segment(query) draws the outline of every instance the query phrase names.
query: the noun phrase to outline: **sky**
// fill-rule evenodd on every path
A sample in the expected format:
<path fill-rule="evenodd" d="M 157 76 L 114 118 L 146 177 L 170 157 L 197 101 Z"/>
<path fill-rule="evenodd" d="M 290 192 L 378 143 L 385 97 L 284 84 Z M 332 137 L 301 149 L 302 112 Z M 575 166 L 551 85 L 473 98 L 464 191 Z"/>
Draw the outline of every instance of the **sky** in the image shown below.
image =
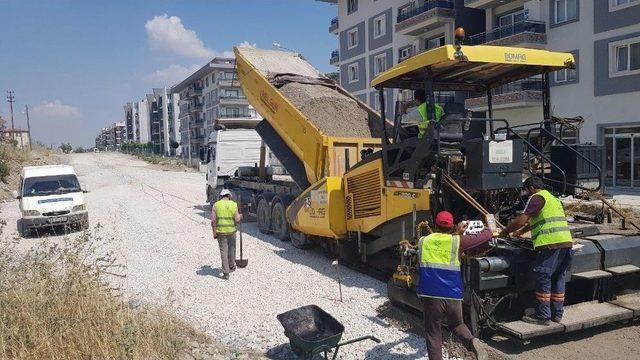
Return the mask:
<path fill-rule="evenodd" d="M 231 54 L 233 46 L 243 43 L 271 49 L 274 42 L 301 53 L 316 67 L 325 72 L 336 71 L 329 63 L 330 54 L 338 45 L 337 37 L 328 32 L 330 21 L 338 12 L 334 4 L 311 0 L 0 0 L 0 115 L 9 123 L 9 105 L 6 101 L 6 90 L 15 91 L 14 118 L 17 127 L 26 128 L 25 105 L 28 105 L 33 139 L 51 145 L 69 142 L 76 146 L 92 146 L 99 129 L 124 118 L 123 105 L 127 102 L 140 100 L 155 87 L 172 86 L 216 56 Z"/>

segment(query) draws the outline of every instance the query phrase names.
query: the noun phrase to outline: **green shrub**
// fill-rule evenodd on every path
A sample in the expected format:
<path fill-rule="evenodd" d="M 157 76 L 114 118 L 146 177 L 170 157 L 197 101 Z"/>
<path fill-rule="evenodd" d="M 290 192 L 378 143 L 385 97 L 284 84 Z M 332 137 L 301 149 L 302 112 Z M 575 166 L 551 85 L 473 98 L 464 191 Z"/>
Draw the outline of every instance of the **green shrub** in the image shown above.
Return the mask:
<path fill-rule="evenodd" d="M 8 165 L 2 161 L 0 161 L 0 181 L 5 181 L 5 179 L 10 173 L 10 171 Z"/>

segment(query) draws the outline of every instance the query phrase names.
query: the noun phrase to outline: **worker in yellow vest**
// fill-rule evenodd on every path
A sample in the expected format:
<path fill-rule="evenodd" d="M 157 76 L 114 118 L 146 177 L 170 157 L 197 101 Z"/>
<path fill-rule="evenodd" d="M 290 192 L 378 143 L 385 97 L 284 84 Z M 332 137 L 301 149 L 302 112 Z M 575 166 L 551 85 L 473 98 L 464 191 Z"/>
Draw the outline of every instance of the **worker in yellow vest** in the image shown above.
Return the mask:
<path fill-rule="evenodd" d="M 426 95 L 424 90 L 416 90 L 414 93 L 414 97 L 417 107 L 413 110 L 403 116 L 401 120 L 401 126 L 403 127 L 418 126 L 418 138 L 423 138 L 429 125 L 430 110 L 426 102 Z M 439 104 L 435 104 L 435 121 L 439 123 L 444 113 L 443 107 Z"/>
<path fill-rule="evenodd" d="M 231 192 L 227 189 L 223 189 L 220 193 L 220 200 L 214 203 L 212 210 L 211 223 L 214 239 L 218 240 L 220 250 L 223 275 L 223 279 L 228 280 L 230 272 L 235 271 L 236 267 L 235 257 L 236 255 L 236 224 L 242 220 L 242 216 L 238 211 L 238 206 L 236 202 L 231 199 Z"/>
<path fill-rule="evenodd" d="M 534 249 L 537 253 L 533 270 L 536 280 L 536 313 L 529 316 L 524 316 L 522 320 L 526 322 L 543 325 L 548 325 L 550 321 L 561 322 L 563 313 L 566 271 L 571 267 L 573 242 L 561 201 L 544 188 L 546 184 L 539 178 L 533 176 L 524 181 L 523 187 L 530 196 L 523 213 L 514 220 L 501 232 L 500 236 L 505 237 L 512 233 L 518 237 L 530 230 Z"/>
<path fill-rule="evenodd" d="M 463 234 L 466 226 L 463 222 L 454 227 L 454 219 L 452 214 L 446 211 L 442 211 L 437 214 L 435 221 L 435 232 L 419 239 L 418 252 L 420 269 L 420 275 L 417 292 L 422 301 L 428 357 L 431 360 L 442 360 L 442 324 L 445 319 L 449 329 L 465 346 L 468 350 L 473 351 L 478 359 L 487 359 L 487 354 L 479 339 L 475 338 L 464 323 L 462 306 L 463 292 L 463 280 L 461 272 L 460 256 L 462 252 L 476 247 L 486 243 L 492 238 L 492 230 L 486 229 L 477 234 Z"/>

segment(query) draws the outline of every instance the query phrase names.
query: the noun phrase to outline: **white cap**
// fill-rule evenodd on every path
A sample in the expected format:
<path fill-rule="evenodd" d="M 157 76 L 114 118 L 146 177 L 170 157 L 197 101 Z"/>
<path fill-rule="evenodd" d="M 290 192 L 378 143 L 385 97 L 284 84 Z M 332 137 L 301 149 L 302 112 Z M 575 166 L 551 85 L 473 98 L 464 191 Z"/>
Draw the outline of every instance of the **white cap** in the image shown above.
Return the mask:
<path fill-rule="evenodd" d="M 226 189 L 222 189 L 220 193 L 220 197 L 223 197 L 228 195 L 231 196 L 231 194 L 230 190 Z"/>

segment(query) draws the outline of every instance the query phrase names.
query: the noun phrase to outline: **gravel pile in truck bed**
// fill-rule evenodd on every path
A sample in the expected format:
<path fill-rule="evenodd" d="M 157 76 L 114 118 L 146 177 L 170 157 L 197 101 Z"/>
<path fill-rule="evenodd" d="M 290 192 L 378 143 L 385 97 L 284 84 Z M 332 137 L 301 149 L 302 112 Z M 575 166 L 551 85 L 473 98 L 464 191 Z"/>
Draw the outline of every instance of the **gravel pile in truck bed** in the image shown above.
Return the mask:
<path fill-rule="evenodd" d="M 279 91 L 290 101 L 318 128 L 326 135 L 331 136 L 367 138 L 373 137 L 372 130 L 369 126 L 369 115 L 364 109 L 360 107 L 356 101 L 327 86 L 296 83 L 288 83 L 279 88 Z"/>

